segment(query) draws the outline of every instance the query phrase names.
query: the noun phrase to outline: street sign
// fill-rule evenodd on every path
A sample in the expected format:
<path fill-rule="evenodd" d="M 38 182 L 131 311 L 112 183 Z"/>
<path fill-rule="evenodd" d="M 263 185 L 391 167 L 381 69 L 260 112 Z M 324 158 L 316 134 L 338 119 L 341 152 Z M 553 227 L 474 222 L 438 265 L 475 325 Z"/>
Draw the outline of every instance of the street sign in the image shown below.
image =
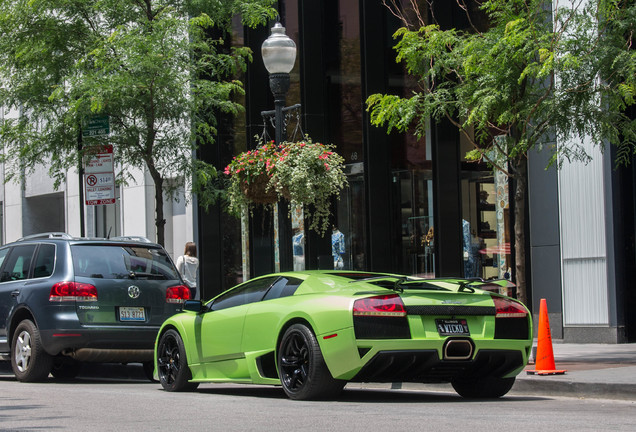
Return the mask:
<path fill-rule="evenodd" d="M 90 116 L 84 123 L 82 129 L 82 137 L 89 137 L 109 135 L 110 131 L 109 126 L 109 116 Z"/>
<path fill-rule="evenodd" d="M 112 145 L 101 146 L 96 147 L 94 151 L 89 151 L 85 158 L 84 175 L 84 179 L 85 201 L 86 205 L 92 205 L 115 204 L 115 179 L 113 165 L 113 149 Z"/>
<path fill-rule="evenodd" d="M 97 146 L 92 152 L 90 148 L 86 149 L 87 153 L 84 158 L 85 163 L 84 168 L 84 173 L 93 173 L 112 172 L 114 171 L 113 160 L 113 145 L 106 145 L 104 146 Z"/>
<path fill-rule="evenodd" d="M 114 176 L 113 173 L 97 173 L 93 174 L 84 174 L 84 181 L 86 200 L 86 205 L 91 205 L 114 204 L 115 200 Z"/>

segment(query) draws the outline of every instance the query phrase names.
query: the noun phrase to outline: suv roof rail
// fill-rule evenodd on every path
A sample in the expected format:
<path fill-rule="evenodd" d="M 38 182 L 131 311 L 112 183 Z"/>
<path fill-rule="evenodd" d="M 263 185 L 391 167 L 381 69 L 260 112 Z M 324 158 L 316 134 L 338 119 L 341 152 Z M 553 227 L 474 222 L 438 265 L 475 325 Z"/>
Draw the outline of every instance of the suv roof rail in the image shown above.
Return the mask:
<path fill-rule="evenodd" d="M 43 233 L 39 233 L 25 236 L 17 240 L 20 241 L 38 239 L 48 239 L 52 238 L 69 239 L 73 239 L 72 235 L 62 232 L 47 232 Z"/>
<path fill-rule="evenodd" d="M 134 241 L 148 243 L 153 243 L 152 241 L 145 237 L 141 236 L 115 236 L 117 237 L 112 237 L 108 240 L 121 241 Z"/>

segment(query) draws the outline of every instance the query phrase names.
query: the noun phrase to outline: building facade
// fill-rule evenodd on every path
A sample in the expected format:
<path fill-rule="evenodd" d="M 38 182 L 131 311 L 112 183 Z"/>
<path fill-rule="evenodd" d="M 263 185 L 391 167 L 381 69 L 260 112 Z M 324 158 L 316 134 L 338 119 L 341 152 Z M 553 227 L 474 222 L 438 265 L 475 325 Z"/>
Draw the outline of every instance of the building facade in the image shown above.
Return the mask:
<path fill-rule="evenodd" d="M 343 269 L 393 272 L 429 277 L 514 278 L 514 250 L 526 248 L 529 306 L 537 317 L 541 297 L 547 300 L 553 336 L 569 342 L 636 342 L 636 295 L 631 278 L 636 266 L 634 249 L 636 172 L 632 166 L 615 169 L 612 148 L 601 154 L 588 142 L 594 161 L 587 165 L 565 165 L 562 170 L 546 169 L 548 156 L 538 153 L 529 154 L 528 245 L 515 245 L 512 230 L 514 219 L 509 193 L 515 186 L 503 175 L 482 164 L 467 162 L 464 157 L 469 146 L 450 123 L 431 124 L 421 139 L 412 134 L 390 133 L 371 125 L 364 105 L 368 96 L 377 93 L 408 94 L 415 84 L 395 58 L 393 33 L 402 25 L 380 1 L 352 0 L 279 0 L 281 22 L 298 47 L 297 63 L 291 73 L 291 88 L 287 95 L 287 105 L 301 104 L 299 123 L 292 117 L 286 133 L 292 140 L 297 126 L 316 141 L 337 145 L 337 152 L 345 158 L 349 186 L 333 204 L 332 228 L 324 238 L 305 228 L 301 213 L 288 218 L 286 205 L 279 207 L 278 214 L 260 208 L 239 220 L 225 213 L 220 205 L 203 210 L 191 202 L 166 200 L 166 248 L 176 259 L 186 241 L 194 240 L 199 245 L 201 298 L 208 298 L 246 279 L 280 269 Z M 87 236 L 142 235 L 155 239 L 152 182 L 147 173 L 139 171 L 136 184 L 118 188 L 116 205 L 88 206 L 81 204 L 78 173 L 70 173 L 62 190 L 54 190 L 44 170 L 25 177 L 23 184 L 5 184 L 2 191 L 2 243 L 39 231 L 65 231 L 78 236 L 83 207 Z M 241 79 L 245 84 L 244 116 L 221 119 L 217 144 L 201 148 L 197 156 L 222 170 L 234 155 L 257 146 L 256 136 L 274 136 L 270 123 L 260 113 L 273 109 L 274 103 L 259 47 L 269 35 L 269 28 L 246 30 L 237 23 L 231 43 L 251 47 L 255 59 Z M 467 27 L 466 14 L 450 2 L 439 2 L 434 12 L 443 27 Z"/>
<path fill-rule="evenodd" d="M 301 129 L 316 141 L 336 144 L 337 150 L 346 159 L 349 187 L 334 205 L 333 231 L 324 238 L 303 230 L 303 248 L 294 249 L 294 236 L 273 238 L 273 215 L 258 211 L 242 221 L 230 218 L 219 209 L 199 214 L 199 242 L 202 246 L 202 277 L 206 298 L 246 278 L 282 268 L 342 268 L 355 270 L 388 271 L 428 277 L 454 276 L 514 279 L 514 250 L 527 249 L 529 305 L 537 317 L 540 299 L 546 297 L 554 336 L 569 341 L 617 343 L 636 340 L 635 320 L 630 312 L 636 303 L 629 279 L 634 269 L 634 170 L 630 167 L 614 170 L 611 149 L 602 153 L 588 142 L 593 162 L 587 165 L 566 165 L 562 170 L 546 169 L 548 159 L 538 152 L 529 156 L 530 178 L 528 196 L 528 245 L 515 245 L 511 231 L 514 221 L 508 190 L 515 190 L 506 177 L 480 164 L 466 162 L 464 156 L 469 147 L 450 124 L 431 124 L 425 136 L 417 140 L 413 134 L 391 134 L 370 124 L 364 101 L 373 93 L 408 94 L 413 83 L 395 58 L 393 34 L 401 24 L 381 2 L 340 0 L 288 0 L 279 2 L 281 21 L 298 47 L 297 65 L 291 72 L 292 83 L 286 105 L 302 104 Z M 263 135 L 264 128 L 273 136 L 260 113 L 274 107 L 266 72 L 259 56 L 260 46 L 269 34 L 269 29 L 247 30 L 235 28 L 235 43 L 247 45 L 257 54 L 246 75 L 245 117 L 231 123 L 219 145 L 199 156 L 222 167 L 235 155 L 257 145 L 251 137 Z M 435 8 L 436 17 L 443 27 L 467 27 L 466 14 L 448 1 Z M 297 247 L 299 223 L 292 220 Z M 293 256 L 293 264 L 278 257 Z"/>

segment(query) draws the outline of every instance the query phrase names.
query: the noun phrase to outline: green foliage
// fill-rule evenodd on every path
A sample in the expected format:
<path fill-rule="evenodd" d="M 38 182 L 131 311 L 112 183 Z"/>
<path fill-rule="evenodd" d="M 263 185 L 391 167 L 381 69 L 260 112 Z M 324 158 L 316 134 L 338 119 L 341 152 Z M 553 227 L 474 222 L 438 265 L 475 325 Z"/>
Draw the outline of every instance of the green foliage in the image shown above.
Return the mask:
<path fill-rule="evenodd" d="M 560 164 L 565 160 L 588 160 L 582 145 L 585 136 L 602 146 L 608 142 L 619 146 L 618 163 L 629 162 L 636 148 L 634 122 L 626 114 L 625 109 L 634 104 L 636 85 L 636 58 L 632 47 L 636 20 L 636 4 L 632 1 L 592 0 L 586 3 L 549 10 L 543 0 L 491 0 L 483 3 L 481 9 L 490 22 L 488 29 L 444 30 L 435 24 L 405 27 L 395 33 L 397 58 L 419 82 L 419 90 L 408 97 L 378 94 L 368 97 L 367 105 L 372 124 L 404 132 L 414 127 L 418 135 L 424 134 L 427 120 L 447 118 L 471 139 L 475 149 L 469 156 L 471 160 L 489 159 L 487 150 L 494 147 L 515 165 L 526 158 L 529 148 L 543 145 L 548 134 L 557 134 L 560 146 L 549 147 L 554 162 Z M 496 136 L 511 137 L 499 146 L 492 140 Z"/>
<path fill-rule="evenodd" d="M 344 172 L 344 159 L 334 151 L 335 146 L 315 143 L 307 136 L 304 140 L 296 142 L 284 142 L 277 146 L 272 142 L 262 144 L 255 149 L 237 155 L 225 169 L 224 173 L 229 177 L 228 198 L 230 212 L 238 216 L 244 208 L 260 204 L 272 204 L 284 197 L 290 201 L 290 208 L 300 205 L 311 222 L 309 228 L 323 235 L 330 226 L 331 199 L 339 196 L 340 191 L 348 184 Z"/>
<path fill-rule="evenodd" d="M 132 169 L 147 167 L 156 183 L 162 183 L 167 193 L 190 183 L 202 204 L 213 202 L 218 193 L 215 183 L 216 169 L 192 158 L 193 151 L 200 145 L 214 143 L 218 115 L 240 113 L 243 107 L 235 101 L 243 92 L 242 82 L 234 80 L 252 59 L 250 49 L 227 44 L 232 28 L 232 18 L 240 14 L 245 25 L 254 26 L 264 24 L 276 14 L 271 0 L 149 0 L 144 2 L 125 0 L 0 0 L 0 105 L 21 115 L 6 118 L 0 130 L 7 178 L 18 179 L 38 164 L 46 163 L 57 185 L 64 180 L 68 169 L 76 167 L 84 149 L 107 142 L 115 147 L 115 162 L 122 169 L 117 181 L 126 183 Z M 110 116 L 110 137 L 81 138 L 82 151 L 78 150 L 83 121 L 96 114 Z"/>

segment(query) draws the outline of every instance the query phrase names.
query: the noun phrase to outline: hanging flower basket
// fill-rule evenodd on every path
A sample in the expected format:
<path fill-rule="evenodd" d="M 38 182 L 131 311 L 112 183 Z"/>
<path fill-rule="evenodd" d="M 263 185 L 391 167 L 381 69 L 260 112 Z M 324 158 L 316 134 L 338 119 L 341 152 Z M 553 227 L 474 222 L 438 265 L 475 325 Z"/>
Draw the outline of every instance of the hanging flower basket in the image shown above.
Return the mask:
<path fill-rule="evenodd" d="M 237 155 L 225 169 L 224 173 L 229 176 L 230 182 L 227 192 L 229 213 L 239 216 L 244 208 L 256 205 L 271 205 L 278 201 L 279 195 L 272 181 L 273 172 L 278 155 L 276 146 L 271 142 Z"/>
<path fill-rule="evenodd" d="M 310 220 L 309 228 L 323 235 L 329 226 L 331 203 L 332 197 L 338 197 L 340 192 L 347 184 L 344 168 L 344 159 L 334 151 L 334 145 L 316 144 L 308 136 L 304 140 L 295 142 L 284 142 L 277 146 L 271 142 L 260 146 L 254 150 L 242 153 L 234 158 L 224 171 L 230 178 L 230 186 L 228 190 L 229 211 L 238 215 L 245 206 L 264 204 L 272 204 L 282 198 L 288 199 L 290 206 L 303 206 L 304 211 Z"/>

